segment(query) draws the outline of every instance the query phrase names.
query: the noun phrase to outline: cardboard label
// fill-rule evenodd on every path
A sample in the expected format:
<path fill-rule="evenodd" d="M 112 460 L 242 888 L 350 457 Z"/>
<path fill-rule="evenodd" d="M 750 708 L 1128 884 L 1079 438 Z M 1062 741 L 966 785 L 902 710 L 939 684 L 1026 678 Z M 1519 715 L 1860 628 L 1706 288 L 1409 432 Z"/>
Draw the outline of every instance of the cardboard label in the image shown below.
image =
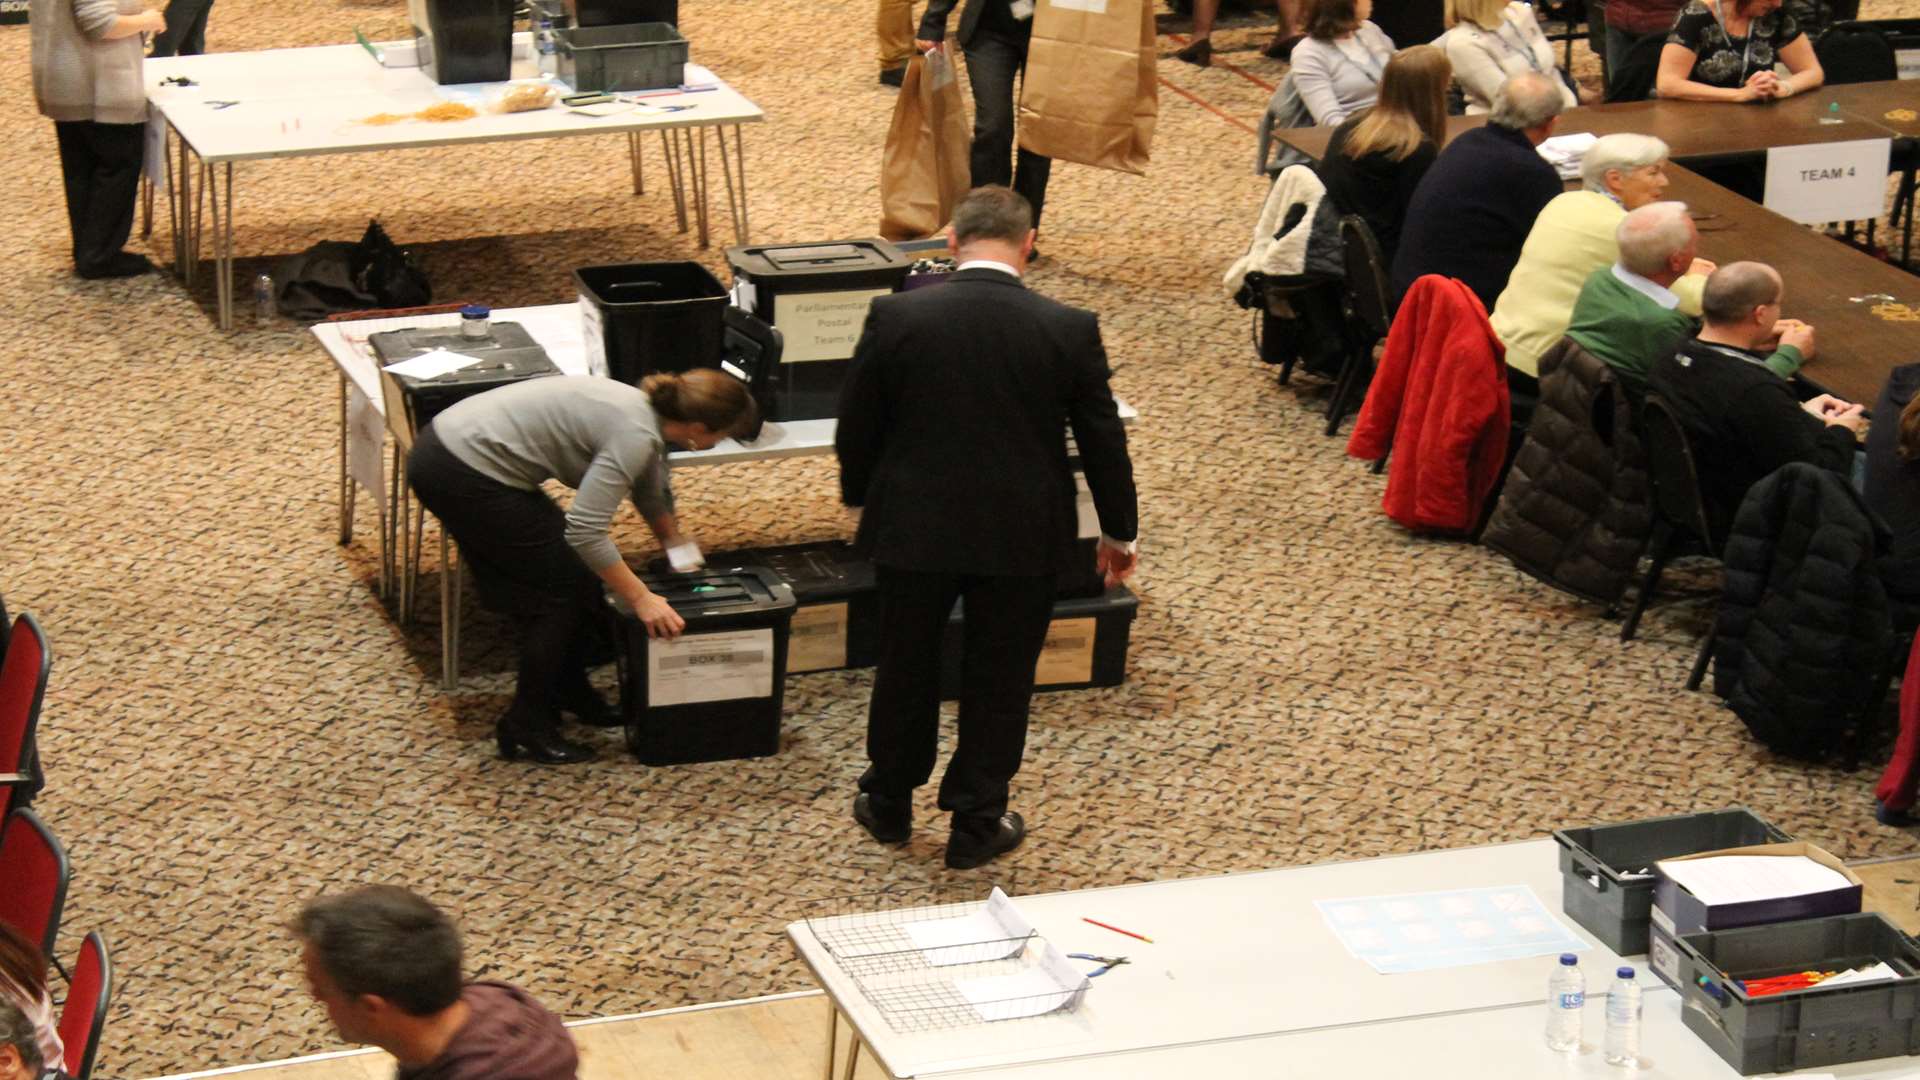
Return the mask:
<path fill-rule="evenodd" d="M 849 606 L 846 602 L 799 606 L 791 619 L 789 636 L 788 671 L 798 673 L 841 668 L 847 665 Z"/>
<path fill-rule="evenodd" d="M 1679 986 L 1679 956 L 1676 948 L 1671 941 L 1659 934 L 1655 934 L 1650 937 L 1649 952 L 1649 966 L 1670 985 Z"/>
<path fill-rule="evenodd" d="M 773 629 L 763 629 L 687 634 L 674 641 L 649 641 L 647 651 L 648 707 L 772 697 L 773 689 Z"/>
<path fill-rule="evenodd" d="M 1052 620 L 1036 668 L 1035 685 L 1049 685 L 1090 682 L 1092 678 L 1097 619 L 1093 618 Z"/>
<path fill-rule="evenodd" d="M 1876 219 L 1885 211 L 1886 187 L 1892 140 L 1883 138 L 1824 144 L 1771 148 L 1767 155 L 1764 206 L 1803 225 L 1846 220 Z"/>
<path fill-rule="evenodd" d="M 584 294 L 579 299 L 584 349 L 589 376 L 608 377 L 610 372 L 606 351 L 604 334 L 599 309 L 595 303 Z"/>
<path fill-rule="evenodd" d="M 783 363 L 792 363 L 851 359 L 863 328 L 867 312 L 873 299 L 890 293 L 889 289 L 861 289 L 779 296 L 774 301 L 774 324 L 784 337 Z"/>

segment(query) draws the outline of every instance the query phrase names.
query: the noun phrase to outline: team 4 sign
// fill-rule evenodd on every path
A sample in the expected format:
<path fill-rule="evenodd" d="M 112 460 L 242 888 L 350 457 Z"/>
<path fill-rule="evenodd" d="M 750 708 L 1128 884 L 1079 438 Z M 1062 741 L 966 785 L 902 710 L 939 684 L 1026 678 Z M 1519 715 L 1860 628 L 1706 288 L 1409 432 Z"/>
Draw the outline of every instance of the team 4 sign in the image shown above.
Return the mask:
<path fill-rule="evenodd" d="M 1770 209 L 1799 223 L 1816 224 L 1839 221 L 1878 219 L 1885 211 L 1891 139 L 1873 139 L 1833 143 L 1772 148 L 1767 155 L 1764 204 Z"/>

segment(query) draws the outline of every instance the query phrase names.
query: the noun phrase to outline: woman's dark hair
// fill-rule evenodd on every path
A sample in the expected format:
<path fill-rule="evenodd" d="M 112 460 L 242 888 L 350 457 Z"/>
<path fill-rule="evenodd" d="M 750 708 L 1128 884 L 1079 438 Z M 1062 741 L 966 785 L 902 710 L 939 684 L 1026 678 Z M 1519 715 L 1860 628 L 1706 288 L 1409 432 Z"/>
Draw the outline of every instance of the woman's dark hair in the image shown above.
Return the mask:
<path fill-rule="evenodd" d="M 0 984 L 8 984 L 19 989 L 29 999 L 28 1004 L 36 1004 L 46 996 L 48 963 L 35 944 L 30 942 L 5 922 L 0 922 Z"/>
<path fill-rule="evenodd" d="M 1307 35 L 1317 40 L 1330 41 L 1354 32 L 1360 26 L 1355 0 L 1308 0 L 1303 19 Z"/>
<path fill-rule="evenodd" d="M 336 987 L 347 994 L 375 994 L 413 1016 L 430 1016 L 455 1004 L 462 991 L 462 946 L 458 931 L 449 917 L 418 895 L 398 886 L 378 885 L 311 901 L 294 924 L 297 935 L 314 949 L 320 964 Z"/>
<path fill-rule="evenodd" d="M 18 1055 L 27 1075 L 37 1077 L 48 1063 L 43 1061 L 35 1025 L 27 1016 L 24 1009 L 5 997 L 0 997 L 0 1046 L 12 1047 Z"/>
<path fill-rule="evenodd" d="M 646 376 L 640 384 L 659 418 L 686 423 L 701 423 L 711 431 L 738 437 L 751 433 L 758 424 L 758 408 L 746 384 L 717 369 L 698 368 L 679 373 L 659 373 Z"/>

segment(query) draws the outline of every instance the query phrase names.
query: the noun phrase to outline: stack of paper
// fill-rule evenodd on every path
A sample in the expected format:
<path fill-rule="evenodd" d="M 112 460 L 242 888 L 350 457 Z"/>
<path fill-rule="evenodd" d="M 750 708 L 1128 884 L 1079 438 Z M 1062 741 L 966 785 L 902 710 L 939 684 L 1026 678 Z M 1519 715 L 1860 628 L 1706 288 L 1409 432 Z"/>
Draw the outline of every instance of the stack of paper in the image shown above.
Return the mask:
<path fill-rule="evenodd" d="M 1563 180 L 1577 179 L 1580 174 L 1580 165 L 1585 153 L 1598 141 L 1598 136 L 1591 133 L 1575 133 L 1548 138 L 1537 147 L 1537 152 L 1554 167 Z"/>
<path fill-rule="evenodd" d="M 1853 884 L 1837 871 L 1804 856 L 1725 856 L 1659 862 L 1660 870 L 1704 904 L 1719 905 L 1806 895 L 1847 888 Z"/>

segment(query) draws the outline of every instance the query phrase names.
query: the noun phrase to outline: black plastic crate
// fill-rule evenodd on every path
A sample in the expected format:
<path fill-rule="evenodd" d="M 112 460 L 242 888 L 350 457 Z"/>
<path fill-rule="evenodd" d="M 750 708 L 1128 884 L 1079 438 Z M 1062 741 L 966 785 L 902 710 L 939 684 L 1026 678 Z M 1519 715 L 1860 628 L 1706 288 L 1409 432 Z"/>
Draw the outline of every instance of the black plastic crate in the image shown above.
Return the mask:
<path fill-rule="evenodd" d="M 1047 641 L 1037 668 L 1036 691 L 1068 690 L 1121 685 L 1124 681 L 1132 624 L 1138 610 L 1138 599 L 1125 585 L 1119 585 L 1097 597 L 1060 599 L 1054 605 Z M 959 698 L 964 635 L 964 603 L 958 603 L 950 616 L 942 642 L 941 687 L 943 701 Z"/>
<path fill-rule="evenodd" d="M 678 0 L 564 0 L 564 6 L 572 25 L 597 26 L 626 23 L 659 22 L 678 24 Z M 545 0 L 556 4 L 559 0 Z"/>
<path fill-rule="evenodd" d="M 514 3 L 510 0 L 425 0 L 411 7 L 420 66 L 432 80 L 442 85 L 505 81 L 511 77 Z"/>
<path fill-rule="evenodd" d="M 724 313 L 729 301 L 727 291 L 706 267 L 698 263 L 672 261 L 579 267 L 573 271 L 583 320 L 583 339 L 590 371 L 635 385 L 647 374 L 717 366 L 723 354 Z"/>
<path fill-rule="evenodd" d="M 772 571 L 755 566 L 682 575 L 647 575 L 642 579 L 687 621 L 683 633 L 673 642 L 652 641 L 640 621 L 623 612 L 616 619 L 622 709 L 629 748 L 643 764 L 664 765 L 770 756 L 779 750 L 789 626 L 795 604 L 792 592 Z"/>
<path fill-rule="evenodd" d="M 689 56 L 689 44 L 671 23 L 648 22 L 597 26 L 578 25 L 556 31 L 557 69 L 560 78 L 575 90 L 583 92 L 621 92 L 677 87 L 684 82 L 684 69 Z"/>
<path fill-rule="evenodd" d="M 727 261 L 736 280 L 753 285 L 752 313 L 780 330 L 785 340 L 782 361 L 772 378 L 771 395 L 777 421 L 835 417 L 841 389 L 873 296 L 899 290 L 912 263 L 894 244 L 879 238 L 793 244 L 756 245 L 728 248 Z"/>
<path fill-rule="evenodd" d="M 1742 1075 L 1803 1069 L 1910 1054 L 1920 1050 L 1920 947 L 1880 914 L 1864 912 L 1680 936 L 1676 944 L 1680 958 L 1684 1024 Z M 1751 997 L 1734 981 L 1808 970 L 1848 970 L 1883 960 L 1901 974 L 1899 979 Z"/>
<path fill-rule="evenodd" d="M 874 666 L 877 659 L 878 629 L 878 598 L 873 564 L 855 553 L 845 540 L 831 540 L 707 554 L 708 568 L 754 565 L 772 570 L 792 591 L 797 605 L 790 625 L 787 672 L 796 673 Z M 669 571 L 665 559 L 649 562 L 649 572 L 664 574 Z"/>
<path fill-rule="evenodd" d="M 1554 831 L 1560 850 L 1564 912 L 1620 956 L 1647 953 L 1654 886 L 1653 864 L 1658 860 L 1728 848 L 1793 839 L 1746 808 L 1732 809 Z"/>

